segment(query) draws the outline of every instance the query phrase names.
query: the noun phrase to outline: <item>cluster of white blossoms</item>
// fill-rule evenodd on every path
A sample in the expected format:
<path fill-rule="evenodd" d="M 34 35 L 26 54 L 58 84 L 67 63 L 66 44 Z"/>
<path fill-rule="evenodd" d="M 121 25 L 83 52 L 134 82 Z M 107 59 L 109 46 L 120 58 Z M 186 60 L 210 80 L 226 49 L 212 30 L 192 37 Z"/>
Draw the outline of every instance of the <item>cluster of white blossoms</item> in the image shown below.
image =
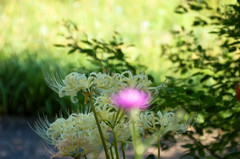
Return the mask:
<path fill-rule="evenodd" d="M 69 116 L 69 119 L 59 118 L 55 122 L 51 123 L 45 122 L 45 128 L 42 123 L 36 125 L 36 131 L 47 143 L 56 146 L 57 152 L 51 157 L 55 157 L 74 156 L 72 157 L 80 156 L 86 154 L 90 152 L 100 152 L 101 146 L 102 146 L 101 141 L 94 117 L 92 113 L 86 114 L 80 114 L 82 113 L 76 114 L 74 113 Z M 109 135 L 107 132 L 107 127 L 104 123 L 100 123 L 103 131 L 104 136 L 108 141 Z"/>
<path fill-rule="evenodd" d="M 168 112 L 163 114 L 161 113 L 163 112 L 159 111 L 155 114 L 151 111 L 145 111 L 140 113 L 138 123 L 140 132 L 143 136 L 146 135 L 151 134 L 159 130 L 159 129 L 163 129 L 161 130 L 164 134 L 164 132 L 168 132 L 170 131 L 178 133 L 184 133 L 186 132 L 188 127 L 193 124 L 193 120 L 195 116 L 192 117 L 183 122 L 181 118 L 180 118 L 173 112 Z"/>
<path fill-rule="evenodd" d="M 158 89 L 160 88 L 154 87 L 150 87 L 151 83 L 152 84 L 151 80 L 149 80 L 147 75 L 142 74 L 136 75 L 132 75 L 131 71 L 126 71 L 121 74 L 118 73 L 114 73 L 111 75 L 104 73 L 90 73 L 88 77 L 84 74 L 73 72 L 66 76 L 64 80 L 59 79 L 59 77 L 51 78 L 49 75 L 45 74 L 45 80 L 49 87 L 59 94 L 60 97 L 69 96 L 70 96 L 73 103 L 79 102 L 78 101 L 75 97 L 79 91 L 86 92 L 92 92 L 93 96 L 98 97 L 96 96 L 100 94 L 99 98 L 100 97 L 107 94 L 118 91 L 118 90 L 129 87 L 151 92 L 151 93 L 155 95 L 158 94 Z"/>
<path fill-rule="evenodd" d="M 154 98 L 158 93 L 160 87 L 151 87 L 152 82 L 149 80 L 147 75 L 142 74 L 134 75 L 129 71 L 126 71 L 120 74 L 118 72 L 111 75 L 104 73 L 90 73 L 88 77 L 84 74 L 80 74 L 75 72 L 69 74 L 62 80 L 58 77 L 53 78 L 45 74 L 45 79 L 50 88 L 51 88 L 58 93 L 60 97 L 66 96 L 70 96 L 73 103 L 79 102 L 76 97 L 78 92 L 87 93 L 91 93 L 93 99 L 93 103 L 96 109 L 96 113 L 98 118 L 107 147 L 109 148 L 114 144 L 111 137 L 113 132 L 115 133 L 116 142 L 121 143 L 129 143 L 132 138 L 129 126 L 130 125 L 130 121 L 128 113 L 115 107 L 112 101 L 112 94 L 124 88 L 135 88 L 146 92 Z M 87 114 L 79 113 L 72 113 L 67 119 L 59 118 L 54 122 L 50 124 L 48 121 L 43 122 L 43 121 L 36 125 L 36 131 L 47 143 L 55 146 L 57 152 L 52 155 L 52 157 L 58 157 L 71 156 L 75 158 L 78 158 L 91 152 L 99 153 L 103 145 L 99 133 L 93 113 L 92 112 Z M 176 114 L 172 112 L 162 114 L 160 111 L 156 112 L 147 110 L 139 113 L 137 119 L 137 123 L 136 123 L 142 137 L 153 134 L 161 129 L 165 132 L 171 131 L 179 133 L 186 132 L 187 128 L 192 121 L 190 119 L 185 122 L 181 122 L 179 118 L 177 118 Z"/>

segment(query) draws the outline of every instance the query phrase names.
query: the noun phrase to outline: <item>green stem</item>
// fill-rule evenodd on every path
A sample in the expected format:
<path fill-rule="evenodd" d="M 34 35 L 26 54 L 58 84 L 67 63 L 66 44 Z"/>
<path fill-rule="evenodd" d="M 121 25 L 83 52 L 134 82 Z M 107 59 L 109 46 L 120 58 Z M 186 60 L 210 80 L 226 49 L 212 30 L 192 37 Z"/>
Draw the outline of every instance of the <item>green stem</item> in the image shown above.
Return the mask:
<path fill-rule="evenodd" d="M 72 158 L 76 159 L 80 159 L 82 157 L 79 155 L 75 157 Z"/>
<path fill-rule="evenodd" d="M 168 131 L 167 132 L 164 128 L 160 128 L 158 131 L 153 134 L 142 143 L 145 145 L 145 150 L 146 150 L 155 143 L 156 143 L 156 141 L 165 135 Z"/>
<path fill-rule="evenodd" d="M 98 154 L 99 153 L 95 152 L 93 154 L 93 159 L 98 159 Z"/>
<path fill-rule="evenodd" d="M 122 110 L 118 109 L 117 113 L 114 114 L 112 118 L 111 126 L 109 126 L 113 129 L 117 124 L 118 117 L 121 111 Z"/>
<path fill-rule="evenodd" d="M 88 156 L 84 155 L 84 158 L 87 159 L 87 157 Z"/>
<path fill-rule="evenodd" d="M 119 117 L 117 123 L 120 122 L 121 118 L 122 119 L 124 115 L 124 111 L 125 110 L 121 109 L 119 115 Z"/>
<path fill-rule="evenodd" d="M 133 120 L 132 119 L 131 125 L 131 129 L 133 144 L 135 150 L 136 150 L 137 142 L 137 137 L 135 125 L 135 121 Z"/>
<path fill-rule="evenodd" d="M 137 115 L 138 117 L 139 110 L 133 110 L 129 113 L 131 113 L 130 125 L 131 123 L 130 129 L 132 137 L 134 150 L 135 150 L 135 159 L 143 159 L 144 150 L 144 146 L 141 141 L 140 135 L 138 131 L 139 130 L 137 126 L 136 124 L 135 126 L 136 120 Z"/>
<path fill-rule="evenodd" d="M 160 142 L 160 137 L 158 140 L 158 159 L 160 159 L 160 145 L 161 147 Z"/>
<path fill-rule="evenodd" d="M 112 147 L 110 148 L 111 158 L 114 159 L 113 154 Z"/>
<path fill-rule="evenodd" d="M 116 159 L 119 159 L 118 147 L 116 138 L 115 134 L 115 130 L 113 129 L 112 133 L 113 132 L 114 145 L 115 149 Z"/>
<path fill-rule="evenodd" d="M 90 93 L 89 97 L 92 110 L 95 118 L 99 133 L 100 133 L 100 135 L 104 149 L 106 157 L 106 159 L 110 159 L 107 148 L 104 137 L 102 131 L 98 117 L 95 109 L 95 106 L 94 106 L 91 94 Z"/>
<path fill-rule="evenodd" d="M 123 159 L 126 159 L 125 154 L 124 143 L 121 144 L 122 152 Z"/>

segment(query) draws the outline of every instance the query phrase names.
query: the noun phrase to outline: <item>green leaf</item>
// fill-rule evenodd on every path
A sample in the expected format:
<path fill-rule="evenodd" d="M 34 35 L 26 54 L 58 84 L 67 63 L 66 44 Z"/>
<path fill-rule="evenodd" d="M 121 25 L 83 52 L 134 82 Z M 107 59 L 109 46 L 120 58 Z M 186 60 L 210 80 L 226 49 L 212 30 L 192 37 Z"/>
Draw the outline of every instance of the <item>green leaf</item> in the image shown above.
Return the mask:
<path fill-rule="evenodd" d="M 191 76 L 203 75 L 205 73 L 201 72 L 196 72 L 198 73 L 195 73 Z"/>
<path fill-rule="evenodd" d="M 87 40 L 80 40 L 84 43 L 90 45 L 92 45 L 92 43 Z"/>
<path fill-rule="evenodd" d="M 182 14 L 189 12 L 188 11 L 186 8 L 181 5 L 180 4 L 177 8 L 176 6 L 175 13 Z"/>
<path fill-rule="evenodd" d="M 233 52 L 237 50 L 237 48 L 235 47 L 232 47 L 228 48 L 228 50 L 229 52 Z"/>
<path fill-rule="evenodd" d="M 204 102 L 208 105 L 214 105 L 215 103 L 215 101 L 213 97 L 212 96 L 208 96 L 204 95 L 202 96 L 203 98 L 202 97 L 203 102 Z"/>
<path fill-rule="evenodd" d="M 80 49 L 80 52 L 89 54 L 90 55 L 91 55 L 95 53 L 92 49 Z"/>
<path fill-rule="evenodd" d="M 193 26 L 197 26 L 201 24 L 200 21 L 194 21 Z"/>
<path fill-rule="evenodd" d="M 70 50 L 69 49 L 68 54 L 74 53 L 77 49 L 78 48 L 74 48 Z"/>
<path fill-rule="evenodd" d="M 189 79 L 188 82 L 190 84 L 194 83 L 193 82 L 193 79 Z"/>
<path fill-rule="evenodd" d="M 190 6 L 192 10 L 198 11 L 203 9 L 203 7 L 197 5 L 191 4 L 188 5 Z"/>
<path fill-rule="evenodd" d="M 240 41 L 235 41 L 237 42 L 234 42 L 230 44 L 229 45 L 229 46 L 233 45 L 240 44 Z"/>
<path fill-rule="evenodd" d="M 205 75 L 200 81 L 201 83 L 207 80 L 212 76 L 208 75 Z"/>
<path fill-rule="evenodd" d="M 152 154 L 150 154 L 145 158 L 148 159 L 154 159 L 156 157 Z"/>
<path fill-rule="evenodd" d="M 59 44 L 54 44 L 55 47 L 67 47 L 65 45 Z"/>
<path fill-rule="evenodd" d="M 184 144 L 186 145 L 181 145 L 181 147 L 186 148 L 191 148 L 195 145 L 191 144 Z"/>
<path fill-rule="evenodd" d="M 187 69 L 183 69 L 181 72 L 181 74 L 183 74 L 187 73 Z"/>
<path fill-rule="evenodd" d="M 199 67 L 199 61 L 198 60 L 194 60 L 194 67 L 197 68 Z"/>
<path fill-rule="evenodd" d="M 205 151 L 201 148 L 199 148 L 198 151 L 200 156 L 203 157 L 205 156 Z"/>
<path fill-rule="evenodd" d="M 189 89 L 186 90 L 186 95 L 191 95 L 195 92 L 193 90 Z"/>

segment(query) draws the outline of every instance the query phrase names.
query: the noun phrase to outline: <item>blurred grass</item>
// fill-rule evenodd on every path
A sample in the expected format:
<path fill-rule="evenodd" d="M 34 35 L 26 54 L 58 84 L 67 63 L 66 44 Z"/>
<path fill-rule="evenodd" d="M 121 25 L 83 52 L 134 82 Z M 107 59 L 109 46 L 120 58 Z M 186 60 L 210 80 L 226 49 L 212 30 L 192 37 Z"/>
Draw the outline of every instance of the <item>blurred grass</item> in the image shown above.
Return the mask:
<path fill-rule="evenodd" d="M 151 64 L 148 71 L 159 73 L 159 70 L 163 71 L 164 70 L 162 62 L 159 58 L 159 44 L 169 42 L 171 38 L 167 31 L 181 24 L 185 24 L 189 22 L 188 17 L 185 19 L 174 13 L 174 7 L 178 4 L 179 0 L 160 1 L 156 0 L 144 1 L 146 0 L 136 0 L 130 1 L 124 0 L 120 1 L 104 0 L 81 1 L 67 0 L 56 0 L 52 1 L 44 0 L 37 0 L 33 1 L 25 0 L 4 0 L 0 2 L 1 7 L 0 12 L 1 16 L 0 17 L 1 22 L 0 27 L 0 49 L 8 49 L 8 52 L 22 53 L 26 49 L 39 54 L 44 54 L 41 52 L 46 52 L 51 53 L 51 56 L 57 56 L 61 53 L 62 56 L 66 56 L 65 51 L 53 47 L 53 44 L 58 42 L 60 38 L 57 36 L 62 30 L 59 23 L 64 19 L 69 19 L 77 23 L 80 27 L 80 31 L 84 32 L 94 37 L 101 38 L 107 38 L 111 36 L 114 31 L 118 31 L 124 37 L 124 41 L 136 45 L 136 47 L 130 50 L 128 55 L 131 62 L 137 60 L 146 65 Z"/>
<path fill-rule="evenodd" d="M 65 74 L 74 71 L 82 72 L 81 66 L 86 66 L 91 67 L 91 64 L 86 60 L 86 56 L 77 54 L 73 55 L 66 55 L 67 50 L 54 47 L 53 45 L 62 41 L 58 34 L 64 31 L 61 25 L 61 20 L 71 20 L 79 26 L 80 31 L 89 35 L 90 37 L 107 39 L 112 36 L 114 31 L 120 32 L 125 42 L 136 46 L 127 50 L 127 55 L 130 62 L 138 62 L 141 64 L 146 65 L 148 69 L 143 71 L 152 75 L 158 81 L 164 78 L 164 76 L 174 74 L 168 70 L 171 63 L 160 58 L 160 44 L 165 43 L 170 43 L 172 38 L 169 30 L 178 28 L 182 24 L 189 28 L 191 24 L 192 15 L 181 16 L 174 13 L 174 9 L 181 0 L 170 0 L 166 1 L 156 0 L 134 0 L 130 1 L 124 0 L 119 1 L 113 0 L 47 0 L 0 0 L 0 85 L 1 89 L 0 100 L 0 112 L 5 113 L 10 113 L 15 111 L 19 114 L 36 110 L 40 112 L 47 111 L 49 115 L 58 107 L 59 99 L 56 94 L 46 87 L 41 70 L 43 69 L 53 71 L 59 70 Z M 65 106 L 66 102 L 60 105 Z M 35 105 L 38 109 L 33 109 Z M 211 0 L 215 3 L 217 1 Z"/>

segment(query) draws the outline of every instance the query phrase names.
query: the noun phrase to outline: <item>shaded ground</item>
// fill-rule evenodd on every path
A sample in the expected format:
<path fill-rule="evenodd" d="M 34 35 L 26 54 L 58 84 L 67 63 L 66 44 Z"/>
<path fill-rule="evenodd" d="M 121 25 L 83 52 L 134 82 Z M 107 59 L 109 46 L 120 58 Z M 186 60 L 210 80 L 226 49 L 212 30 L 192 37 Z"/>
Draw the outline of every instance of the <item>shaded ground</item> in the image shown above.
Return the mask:
<path fill-rule="evenodd" d="M 0 159 L 49 159 L 49 158 L 46 154 L 42 146 L 42 142 L 41 138 L 36 135 L 31 129 L 28 124 L 33 125 L 34 121 L 36 121 L 36 119 L 23 118 L 15 117 L 0 116 Z M 167 151 L 161 151 L 161 159 L 179 159 L 182 154 L 184 154 L 184 149 L 180 147 L 182 143 L 181 141 L 176 144 L 176 145 L 172 147 Z M 126 152 L 127 156 L 128 159 L 132 159 L 134 153 L 131 149 Z M 154 153 L 156 156 L 157 152 L 156 148 L 150 148 L 147 153 L 148 154 Z M 102 155 L 101 153 L 99 158 L 103 158 Z"/>

